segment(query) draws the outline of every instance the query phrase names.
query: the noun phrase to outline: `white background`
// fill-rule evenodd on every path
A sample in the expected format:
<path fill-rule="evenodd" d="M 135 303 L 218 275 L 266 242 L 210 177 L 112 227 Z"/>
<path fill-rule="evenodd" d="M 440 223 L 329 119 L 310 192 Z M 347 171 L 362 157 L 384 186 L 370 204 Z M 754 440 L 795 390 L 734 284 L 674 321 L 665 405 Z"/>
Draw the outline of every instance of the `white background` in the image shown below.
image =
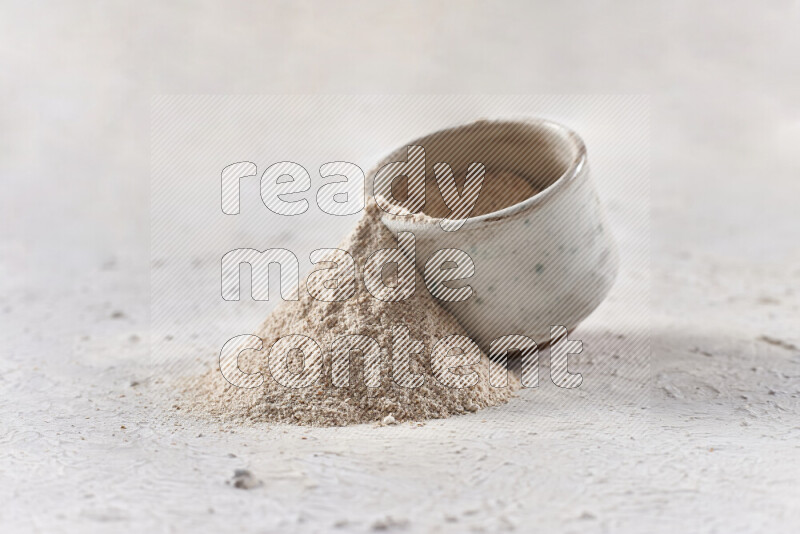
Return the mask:
<path fill-rule="evenodd" d="M 460 532 L 502 530 L 792 532 L 799 522 L 800 433 L 800 345 L 798 181 L 800 6 L 795 2 L 660 3 L 360 2 L 192 2 L 10 2 L 0 7 L 0 175 L 4 192 L 0 199 L 0 314 L 6 349 L 0 367 L 0 477 L 0 520 L 7 531 L 219 531 L 366 530 L 382 527 Z M 566 410 L 558 395 L 524 394 L 505 418 L 483 424 L 481 414 L 419 427 L 313 430 L 278 427 L 221 429 L 152 402 L 157 384 L 148 378 L 150 106 L 152 94 L 391 93 L 650 94 L 652 365 L 648 409 L 575 401 Z M 245 467 L 264 482 L 259 488 L 244 492 L 225 485 L 234 469 Z"/>

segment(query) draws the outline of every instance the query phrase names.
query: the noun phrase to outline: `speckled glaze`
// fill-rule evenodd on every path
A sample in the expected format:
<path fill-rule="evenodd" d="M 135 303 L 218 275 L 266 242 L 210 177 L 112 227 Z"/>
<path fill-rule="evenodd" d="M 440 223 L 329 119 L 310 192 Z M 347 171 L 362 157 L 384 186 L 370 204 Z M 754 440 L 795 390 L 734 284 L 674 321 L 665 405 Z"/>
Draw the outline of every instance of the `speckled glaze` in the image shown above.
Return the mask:
<path fill-rule="evenodd" d="M 435 162 L 448 162 L 456 173 L 463 173 L 470 162 L 483 162 L 488 171 L 499 170 L 513 171 L 529 179 L 541 192 L 506 209 L 470 218 L 457 232 L 444 232 L 436 219 L 401 218 L 384 214 L 383 221 L 393 232 L 410 231 L 416 235 L 416 264 L 423 273 L 425 261 L 436 251 L 445 247 L 465 250 L 475 262 L 476 273 L 468 281 L 474 290 L 473 296 L 464 302 L 441 302 L 485 351 L 493 339 L 508 334 L 522 334 L 534 338 L 541 346 L 549 341 L 550 325 L 564 325 L 571 331 L 599 305 L 610 290 L 618 270 L 617 253 L 591 179 L 583 141 L 571 130 L 549 121 L 527 120 L 522 121 L 482 121 L 432 134 L 409 143 L 425 147 L 428 173 Z M 405 160 L 406 145 L 388 156 L 377 168 L 388 162 Z"/>

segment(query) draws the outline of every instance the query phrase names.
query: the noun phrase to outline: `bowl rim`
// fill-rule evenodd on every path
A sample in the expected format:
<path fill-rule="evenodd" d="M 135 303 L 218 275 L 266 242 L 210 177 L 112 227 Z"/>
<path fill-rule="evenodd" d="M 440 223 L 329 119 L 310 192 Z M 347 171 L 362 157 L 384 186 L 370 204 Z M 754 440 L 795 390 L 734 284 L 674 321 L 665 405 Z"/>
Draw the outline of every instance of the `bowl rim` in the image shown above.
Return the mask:
<path fill-rule="evenodd" d="M 420 137 L 403 145 L 405 147 L 416 144 L 421 144 L 432 137 L 455 133 L 462 130 L 484 124 L 500 126 L 505 125 L 520 125 L 530 128 L 546 128 L 555 132 L 572 145 L 575 150 L 575 155 L 563 173 L 551 184 L 536 194 L 524 200 L 496 211 L 466 218 L 462 230 L 467 224 L 471 229 L 476 225 L 506 219 L 540 205 L 547 201 L 579 177 L 586 167 L 587 153 L 585 144 L 575 131 L 559 123 L 548 119 L 531 118 L 505 119 L 481 120 L 442 129 Z M 422 230 L 437 227 L 443 218 L 426 217 L 422 220 L 404 220 L 403 216 L 394 215 L 381 210 L 384 224 Z M 390 156 L 403 147 L 394 150 L 377 164 L 371 174 L 372 178 L 385 165 L 394 161 Z"/>

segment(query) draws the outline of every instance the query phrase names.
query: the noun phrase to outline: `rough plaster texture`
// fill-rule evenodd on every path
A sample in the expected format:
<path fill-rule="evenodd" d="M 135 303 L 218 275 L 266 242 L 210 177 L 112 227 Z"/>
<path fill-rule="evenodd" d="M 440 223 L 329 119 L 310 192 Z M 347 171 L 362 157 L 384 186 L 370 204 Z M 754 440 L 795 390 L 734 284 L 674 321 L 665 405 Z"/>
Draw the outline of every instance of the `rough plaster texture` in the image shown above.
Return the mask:
<path fill-rule="evenodd" d="M 636 4 L 612 12 L 595 5 L 520 5 L 515 16 L 493 3 L 436 3 L 418 11 L 431 26 L 414 24 L 414 12 L 406 4 L 328 5 L 231 3 L 217 5 L 8 2 L 0 18 L 3 69 L 0 158 L 2 228 L 0 311 L 5 348 L 0 364 L 0 521 L 4 531 L 308 531 L 396 529 L 440 531 L 673 532 L 794 532 L 800 522 L 800 295 L 797 202 L 800 191 L 796 148 L 800 142 L 796 4 L 700 6 L 695 3 Z M 508 410 L 489 420 L 481 413 L 417 427 L 318 429 L 284 427 L 228 428 L 184 417 L 153 401 L 161 398 L 148 358 L 148 108 L 153 93 L 353 92 L 651 93 L 652 97 L 652 356 L 646 403 L 596 403 L 580 392 L 568 402 L 553 387 L 524 392 Z M 247 492 L 225 484 L 242 467 L 263 482 Z M 337 35 L 361 36 L 337 39 L 321 29 L 340 24 Z"/>

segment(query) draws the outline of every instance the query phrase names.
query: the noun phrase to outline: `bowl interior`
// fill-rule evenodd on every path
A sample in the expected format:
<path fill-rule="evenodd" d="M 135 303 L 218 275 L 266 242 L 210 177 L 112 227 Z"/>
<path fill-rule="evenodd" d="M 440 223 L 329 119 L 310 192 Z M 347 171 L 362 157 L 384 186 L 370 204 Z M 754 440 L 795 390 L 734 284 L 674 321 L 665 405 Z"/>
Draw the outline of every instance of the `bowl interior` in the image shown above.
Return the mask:
<path fill-rule="evenodd" d="M 581 141 L 572 131 L 555 123 L 543 121 L 482 121 L 434 133 L 411 142 L 390 154 L 376 169 L 391 161 L 404 161 L 407 157 L 407 146 L 415 145 L 424 147 L 426 164 L 426 203 L 422 211 L 433 217 L 442 217 L 443 200 L 434 173 L 434 163 L 444 162 L 450 165 L 458 188 L 462 193 L 468 167 L 473 162 L 483 163 L 487 171 L 480 197 L 471 217 L 484 215 L 518 203 L 552 186 L 580 164 L 585 150 Z M 401 202 L 407 194 L 407 180 L 397 179 L 392 186 L 393 195 Z M 526 182 L 531 187 L 519 187 L 518 180 Z"/>

